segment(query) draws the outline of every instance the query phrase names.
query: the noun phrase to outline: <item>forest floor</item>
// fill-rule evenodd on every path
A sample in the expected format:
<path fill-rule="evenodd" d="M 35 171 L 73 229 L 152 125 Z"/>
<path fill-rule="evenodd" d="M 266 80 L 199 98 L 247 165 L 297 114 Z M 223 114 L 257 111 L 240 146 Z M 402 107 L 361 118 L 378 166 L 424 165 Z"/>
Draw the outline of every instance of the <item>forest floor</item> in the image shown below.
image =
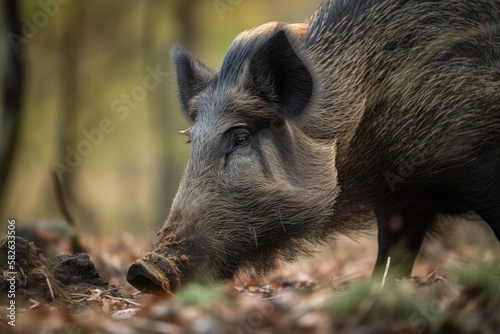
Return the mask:
<path fill-rule="evenodd" d="M 40 249 L 20 238 L 16 238 L 16 262 L 14 270 L 9 270 L 7 257 L 0 256 L 0 268 L 3 278 L 0 284 L 0 333 L 229 333 L 332 333 L 500 333 L 500 247 L 493 242 L 491 247 L 468 245 L 464 240 L 455 250 L 450 244 L 437 242 L 428 243 L 414 270 L 412 278 L 386 282 L 384 286 L 369 279 L 376 254 L 376 244 L 373 237 L 363 236 L 355 239 L 341 238 L 335 241 L 335 246 L 318 252 L 313 258 L 301 260 L 293 264 L 285 264 L 268 276 L 259 278 L 241 277 L 229 283 L 204 287 L 191 285 L 172 295 L 160 298 L 141 293 L 129 285 L 125 279 L 128 266 L 148 249 L 149 245 L 128 235 L 111 241 L 82 236 L 82 243 L 88 252 L 74 255 L 62 255 L 46 258 L 45 254 L 55 250 Z M 0 254 L 8 254 L 7 237 L 0 240 Z M 15 288 L 15 298 L 8 296 Z M 12 299 L 16 304 L 13 312 Z"/>

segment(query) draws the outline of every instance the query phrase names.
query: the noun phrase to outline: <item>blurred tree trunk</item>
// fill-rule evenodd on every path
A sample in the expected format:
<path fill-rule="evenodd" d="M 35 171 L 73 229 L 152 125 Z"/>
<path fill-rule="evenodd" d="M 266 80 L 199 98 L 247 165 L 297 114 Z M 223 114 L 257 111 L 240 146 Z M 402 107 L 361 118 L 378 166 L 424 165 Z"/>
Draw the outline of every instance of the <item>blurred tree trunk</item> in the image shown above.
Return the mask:
<path fill-rule="evenodd" d="M 158 19 L 168 19 L 164 13 L 166 2 L 161 0 L 144 2 L 143 33 L 142 41 L 143 61 L 143 69 L 144 73 L 147 66 L 155 68 L 158 63 L 163 70 L 168 64 L 168 55 L 161 52 L 162 48 L 157 45 L 160 26 Z M 162 130 L 163 117 L 158 117 L 162 111 L 161 106 L 167 105 L 167 97 L 165 93 L 166 87 L 166 83 L 164 80 L 155 90 L 148 92 L 147 104 L 146 108 L 149 112 L 150 127 L 154 133 L 153 138 L 158 141 Z M 162 171 L 158 173 L 158 178 L 156 186 L 154 190 L 155 194 L 154 198 L 156 202 L 152 207 L 156 209 L 152 216 L 154 221 L 150 226 L 165 219 L 165 204 L 166 200 L 165 183 L 165 174 L 161 173 L 169 166 L 159 159 L 160 164 L 157 168 Z"/>
<path fill-rule="evenodd" d="M 201 2 L 200 0 L 176 0 L 175 5 L 174 12 L 180 29 L 179 30 L 180 33 L 176 40 L 188 50 L 195 50 L 196 46 L 196 39 L 198 28 L 198 23 L 199 19 L 196 15 L 196 11 L 198 7 Z"/>
<path fill-rule="evenodd" d="M 189 50 L 194 50 L 197 44 L 196 40 L 198 35 L 198 19 L 196 14 L 202 0 L 176 0 L 169 2 L 161 0 L 146 2 L 143 36 L 144 65 L 153 67 L 157 65 L 163 70 L 169 70 L 172 74 L 174 70 L 170 68 L 170 61 L 169 50 L 166 46 L 166 41 L 158 37 L 161 30 L 164 25 L 165 20 L 170 20 L 177 28 L 173 30 L 178 32 L 176 36 L 169 36 L 175 43 L 179 43 Z M 180 175 L 179 167 L 178 158 L 172 156 L 176 153 L 175 144 L 170 139 L 177 134 L 176 131 L 182 130 L 185 125 L 178 121 L 176 117 L 172 117 L 172 112 L 165 110 L 165 106 L 171 105 L 170 96 L 166 92 L 173 79 L 163 81 L 154 91 L 148 93 L 148 101 L 152 123 L 151 127 L 156 135 L 157 140 L 161 142 L 163 154 L 161 162 L 158 184 L 157 188 L 155 221 L 160 222 L 164 220 L 168 203 L 167 198 L 172 197 L 178 186 L 178 180 L 172 175 Z"/>
<path fill-rule="evenodd" d="M 81 62 L 85 57 L 83 43 L 85 43 L 85 33 L 91 23 L 90 12 L 90 8 L 94 2 L 87 2 L 80 1 L 72 3 L 71 12 L 71 20 L 64 20 L 60 40 L 61 61 L 60 68 L 60 114 L 58 127 L 58 152 L 57 161 L 63 162 L 67 165 L 68 148 L 77 152 L 80 138 L 79 123 L 79 112 L 81 108 L 80 79 L 81 81 Z M 71 172 L 66 172 L 58 179 L 61 183 L 64 195 L 72 207 L 73 211 L 76 212 L 77 220 L 83 221 L 86 225 L 90 224 L 94 229 L 96 225 L 94 213 L 89 209 L 84 207 L 76 201 L 73 187 L 75 178 L 74 176 L 80 166 L 79 162 L 76 167 L 72 168 Z"/>
<path fill-rule="evenodd" d="M 0 137 L 0 206 L 5 201 L 8 179 L 12 172 L 12 168 L 16 152 L 18 148 L 20 126 L 22 115 L 22 102 L 24 74 L 22 56 L 22 43 L 18 43 L 20 38 L 22 38 L 20 15 L 18 5 L 20 1 L 14 0 L 7 0 L 4 4 L 4 46 L 5 50 L 3 80 L 2 88 L 3 90 L 3 116 L 1 124 Z"/>

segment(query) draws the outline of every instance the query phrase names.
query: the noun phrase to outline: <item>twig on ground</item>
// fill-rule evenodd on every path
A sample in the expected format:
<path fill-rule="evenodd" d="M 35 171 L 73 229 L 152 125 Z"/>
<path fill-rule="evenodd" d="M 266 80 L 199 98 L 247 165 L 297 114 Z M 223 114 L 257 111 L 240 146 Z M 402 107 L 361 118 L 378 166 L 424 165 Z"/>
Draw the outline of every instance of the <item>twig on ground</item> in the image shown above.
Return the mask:
<path fill-rule="evenodd" d="M 389 270 L 391 258 L 390 255 L 387 259 L 386 265 L 384 273 L 382 280 L 381 287 L 383 288 L 385 285 L 386 278 Z"/>
<path fill-rule="evenodd" d="M 45 277 L 46 277 L 46 281 L 53 301 L 55 300 L 55 298 L 51 284 L 49 279 L 47 275 L 47 274 L 44 273 Z"/>

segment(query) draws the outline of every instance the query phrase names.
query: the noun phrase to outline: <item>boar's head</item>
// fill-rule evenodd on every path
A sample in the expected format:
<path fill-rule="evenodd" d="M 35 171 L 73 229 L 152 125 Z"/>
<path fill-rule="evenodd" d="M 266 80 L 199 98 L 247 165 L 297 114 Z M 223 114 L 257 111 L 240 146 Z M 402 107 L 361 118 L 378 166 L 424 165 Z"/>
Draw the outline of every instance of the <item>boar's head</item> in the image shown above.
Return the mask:
<path fill-rule="evenodd" d="M 313 140 L 300 128 L 321 92 L 319 79 L 308 59 L 302 43 L 307 26 L 270 23 L 239 35 L 229 49 L 218 72 L 214 73 L 180 47 L 175 47 L 172 52 L 182 110 L 192 126 L 187 132 L 191 148 L 189 160 L 167 221 L 158 234 L 159 238 L 154 250 L 135 262 L 129 269 L 127 280 L 141 291 L 156 293 L 168 292 L 190 281 L 222 280 L 231 278 L 243 268 L 260 273 L 273 267 L 278 259 L 293 260 L 296 255 L 306 252 L 311 243 L 325 238 L 338 190 L 335 163 L 335 146 L 333 142 Z"/>

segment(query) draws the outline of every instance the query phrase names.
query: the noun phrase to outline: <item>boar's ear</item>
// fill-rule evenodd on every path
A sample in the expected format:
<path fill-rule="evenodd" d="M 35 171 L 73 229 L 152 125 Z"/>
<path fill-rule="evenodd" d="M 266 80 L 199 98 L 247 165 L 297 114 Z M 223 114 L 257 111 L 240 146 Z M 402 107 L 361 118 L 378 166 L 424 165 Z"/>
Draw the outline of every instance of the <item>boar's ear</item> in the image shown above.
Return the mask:
<path fill-rule="evenodd" d="M 283 30 L 277 30 L 270 38 L 260 45 L 258 49 L 253 55 L 250 61 L 248 69 L 251 77 L 252 89 L 257 91 L 258 95 L 266 99 L 278 100 L 277 102 L 281 104 L 283 108 L 284 116 L 289 117 L 299 116 L 305 109 L 311 100 L 313 96 L 314 83 L 312 73 L 298 54 Z"/>
<path fill-rule="evenodd" d="M 214 73 L 179 45 L 177 45 L 172 49 L 171 54 L 176 73 L 176 79 L 181 103 L 183 111 L 188 119 L 193 120 L 189 113 L 189 103 L 191 99 L 202 91 L 207 86 L 214 76 Z"/>

